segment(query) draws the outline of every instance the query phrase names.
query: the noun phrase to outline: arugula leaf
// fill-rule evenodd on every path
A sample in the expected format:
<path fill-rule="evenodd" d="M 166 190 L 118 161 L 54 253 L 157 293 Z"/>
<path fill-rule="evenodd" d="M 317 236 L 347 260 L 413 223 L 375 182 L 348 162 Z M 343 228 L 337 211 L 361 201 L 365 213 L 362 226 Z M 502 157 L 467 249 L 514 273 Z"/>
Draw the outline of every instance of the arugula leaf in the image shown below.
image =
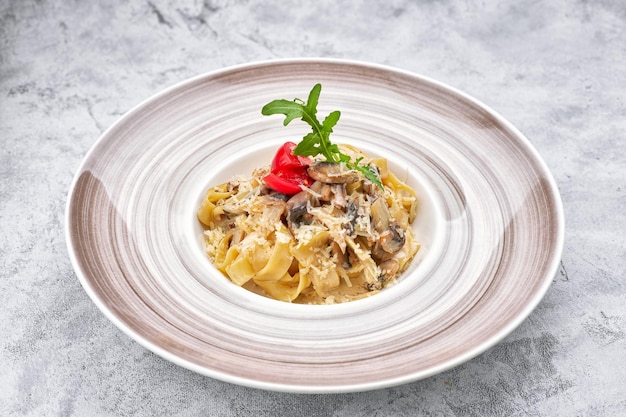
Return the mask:
<path fill-rule="evenodd" d="M 321 153 L 328 161 L 335 162 L 340 162 L 338 155 L 338 149 L 331 144 L 329 136 L 334 126 L 340 118 L 340 111 L 333 112 L 326 117 L 323 123 L 319 122 L 316 115 L 317 111 L 317 105 L 321 89 L 321 84 L 316 84 L 310 92 L 307 102 L 297 99 L 292 101 L 281 99 L 275 100 L 265 105 L 262 109 L 262 115 L 282 114 L 286 116 L 282 125 L 288 125 L 293 119 L 300 118 L 312 127 L 313 132 L 306 135 L 294 150 L 294 154 L 304 156 L 315 156 Z"/>
<path fill-rule="evenodd" d="M 337 145 L 330 141 L 329 137 L 340 118 L 341 113 L 337 111 L 332 112 L 320 123 L 317 117 L 317 106 L 321 90 L 321 84 L 317 83 L 311 90 L 306 102 L 296 97 L 293 101 L 282 99 L 275 100 L 262 107 L 261 114 L 266 115 L 281 114 L 285 116 L 283 123 L 284 127 L 293 120 L 299 118 L 311 126 L 313 131 L 304 136 L 298 145 L 294 148 L 293 153 L 302 156 L 316 156 L 320 154 L 325 157 L 326 161 L 338 163 L 342 162 L 346 163 L 347 167 L 361 172 L 364 176 L 382 189 L 383 187 L 379 176 L 366 165 L 360 165 L 361 157 L 352 164 L 349 156 L 342 153 Z"/>

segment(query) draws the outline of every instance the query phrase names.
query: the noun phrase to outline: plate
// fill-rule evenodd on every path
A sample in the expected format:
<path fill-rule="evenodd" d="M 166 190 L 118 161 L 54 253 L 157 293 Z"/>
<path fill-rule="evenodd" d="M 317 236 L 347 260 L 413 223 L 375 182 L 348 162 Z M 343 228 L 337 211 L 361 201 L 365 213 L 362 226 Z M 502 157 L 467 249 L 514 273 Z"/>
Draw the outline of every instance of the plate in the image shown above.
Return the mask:
<path fill-rule="evenodd" d="M 184 81 L 153 96 L 132 109 L 104 133 L 86 155 L 71 185 L 66 212 L 66 234 L 69 253 L 78 278 L 97 307 L 118 327 L 143 346 L 170 361 L 204 375 L 232 383 L 269 390 L 310 393 L 366 391 L 401 384 L 428 377 L 467 361 L 497 343 L 519 325 L 541 300 L 557 270 L 562 249 L 564 224 L 559 194 L 549 170 L 526 138 L 506 120 L 473 98 L 440 82 L 398 69 L 368 63 L 328 59 L 297 59 L 259 62 L 222 69 Z M 301 138 L 307 128 L 295 122 L 284 128 L 280 116 L 262 117 L 261 106 L 275 98 L 305 97 L 315 83 L 322 83 L 319 114 L 338 109 L 343 113 L 333 135 L 333 142 L 351 144 L 372 155 L 386 157 L 392 170 L 416 189 L 421 204 L 414 227 L 423 249 L 399 281 L 371 298 L 335 305 L 299 305 L 272 300 L 235 286 L 215 269 L 203 252 L 202 230 L 194 215 L 208 187 L 267 164 L 280 143 Z"/>

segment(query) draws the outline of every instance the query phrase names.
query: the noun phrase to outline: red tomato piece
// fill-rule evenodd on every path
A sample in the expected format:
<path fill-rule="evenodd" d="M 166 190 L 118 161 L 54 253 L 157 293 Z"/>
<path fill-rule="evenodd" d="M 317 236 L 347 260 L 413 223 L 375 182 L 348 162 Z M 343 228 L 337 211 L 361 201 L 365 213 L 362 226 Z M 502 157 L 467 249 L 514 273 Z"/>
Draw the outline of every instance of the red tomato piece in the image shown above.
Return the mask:
<path fill-rule="evenodd" d="M 271 165 L 271 172 L 275 172 L 284 169 L 288 169 L 308 166 L 311 162 L 310 158 L 294 155 L 293 150 L 298 144 L 291 142 L 285 142 L 277 151 Z"/>
<path fill-rule="evenodd" d="M 266 185 L 276 191 L 288 195 L 295 194 L 302 191 L 301 185 L 308 187 L 314 182 L 308 175 L 304 167 L 299 167 L 297 168 L 288 168 L 269 173 L 264 178 Z"/>
<path fill-rule="evenodd" d="M 309 176 L 306 171 L 312 160 L 310 158 L 298 156 L 293 154 L 293 150 L 298 144 L 291 142 L 285 142 L 277 151 L 271 163 L 271 172 L 263 178 L 267 186 L 278 192 L 289 195 L 298 193 L 302 190 L 301 186 L 310 186 L 314 182 Z"/>

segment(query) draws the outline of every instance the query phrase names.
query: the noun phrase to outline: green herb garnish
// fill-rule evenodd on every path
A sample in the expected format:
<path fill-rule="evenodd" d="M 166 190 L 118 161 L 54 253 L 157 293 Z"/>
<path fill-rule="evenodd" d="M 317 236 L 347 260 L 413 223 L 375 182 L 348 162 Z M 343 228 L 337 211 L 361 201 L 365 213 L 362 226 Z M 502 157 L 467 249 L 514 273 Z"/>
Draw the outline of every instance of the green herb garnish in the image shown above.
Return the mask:
<path fill-rule="evenodd" d="M 291 100 L 279 99 L 266 104 L 262 109 L 262 115 L 285 114 L 283 125 L 287 125 L 294 119 L 299 118 L 310 125 L 313 131 L 304 136 L 298 145 L 294 148 L 293 153 L 302 156 L 313 156 L 322 155 L 327 161 L 337 163 L 345 163 L 348 168 L 361 172 L 369 180 L 383 189 L 379 176 L 368 165 L 360 165 L 361 157 L 352 163 L 350 156 L 342 153 L 336 144 L 331 143 L 329 136 L 340 117 L 340 111 L 333 111 L 320 123 L 316 116 L 319 97 L 321 90 L 321 84 L 317 83 L 312 89 L 306 102 L 298 98 Z"/>

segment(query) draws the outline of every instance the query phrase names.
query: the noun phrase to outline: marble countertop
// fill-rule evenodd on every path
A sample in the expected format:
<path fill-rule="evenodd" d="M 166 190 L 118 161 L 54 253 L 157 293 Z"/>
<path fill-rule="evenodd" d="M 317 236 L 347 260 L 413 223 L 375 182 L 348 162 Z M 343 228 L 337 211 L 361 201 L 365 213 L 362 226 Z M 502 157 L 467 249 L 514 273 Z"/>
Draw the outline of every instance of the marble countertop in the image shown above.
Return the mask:
<path fill-rule="evenodd" d="M 0 416 L 295 416 L 626 416 L 626 283 L 626 6 L 622 0 L 587 1 L 412 1 L 408 0 L 304 1 L 205 0 L 69 1 L 0 0 L 0 314 Z M 541 304 L 516 330 L 494 347 L 469 362 L 427 379 L 387 389 L 354 394 L 306 395 L 270 392 L 223 383 L 174 365 L 135 343 L 104 317 L 83 290 L 71 266 L 64 237 L 64 210 L 69 186 L 82 158 L 104 130 L 133 106 L 162 89 L 194 75 L 240 63 L 290 57 L 345 58 L 388 65 L 432 77 L 472 95 L 496 110 L 524 133 L 546 161 L 559 187 L 565 211 L 566 231 L 561 266 Z"/>

